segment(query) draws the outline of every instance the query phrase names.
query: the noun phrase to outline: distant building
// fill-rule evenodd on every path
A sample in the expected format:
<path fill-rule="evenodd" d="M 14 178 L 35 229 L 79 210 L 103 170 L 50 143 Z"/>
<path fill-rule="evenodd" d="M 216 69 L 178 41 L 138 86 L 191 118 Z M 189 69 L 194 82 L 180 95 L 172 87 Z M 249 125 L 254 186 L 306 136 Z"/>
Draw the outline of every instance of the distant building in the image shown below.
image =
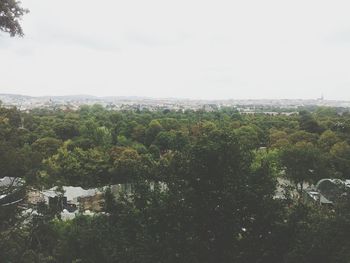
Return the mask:
<path fill-rule="evenodd" d="M 318 101 L 324 101 L 324 95 L 322 94 L 320 98 L 317 98 Z"/>

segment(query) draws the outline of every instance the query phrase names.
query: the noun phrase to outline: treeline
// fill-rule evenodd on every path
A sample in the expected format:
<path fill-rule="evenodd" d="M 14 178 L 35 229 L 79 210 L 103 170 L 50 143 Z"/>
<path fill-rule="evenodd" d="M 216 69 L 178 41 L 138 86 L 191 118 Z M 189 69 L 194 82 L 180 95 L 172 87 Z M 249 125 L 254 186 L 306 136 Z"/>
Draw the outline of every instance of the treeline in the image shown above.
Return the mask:
<path fill-rule="evenodd" d="M 306 204 L 286 193 L 283 199 L 275 198 L 277 179 L 284 177 L 294 183 L 296 190 L 301 193 L 305 183 L 313 184 L 322 178 L 350 178 L 350 115 L 346 112 L 339 116 L 333 108 L 318 108 L 313 112 L 303 111 L 290 116 L 281 115 L 273 116 L 264 114 L 242 115 L 232 108 L 224 108 L 213 112 L 197 111 L 109 111 L 98 105 L 82 107 L 79 111 L 62 111 L 34 110 L 26 114 L 15 109 L 0 108 L 0 175 L 24 177 L 28 185 L 35 187 L 66 185 L 90 187 L 121 183 L 132 183 L 134 190 L 131 196 L 116 198 L 107 192 L 105 196 L 105 214 L 89 217 L 81 216 L 71 221 L 62 222 L 50 214 L 40 213 L 24 226 L 10 228 L 22 217 L 18 213 L 0 208 L 0 215 L 14 224 L 1 222 L 0 256 L 7 262 L 243 262 L 350 262 L 350 240 L 348 236 L 350 225 L 349 200 L 347 194 L 332 210 Z"/>
<path fill-rule="evenodd" d="M 238 139 L 243 151 L 255 151 L 263 146 L 269 149 L 269 156 L 275 156 L 279 167 L 283 166 L 286 173 L 294 182 L 313 181 L 327 177 L 348 178 L 350 174 L 350 116 L 347 112 L 339 116 L 333 108 L 319 108 L 313 113 L 302 111 L 297 115 L 288 116 L 282 115 L 274 116 L 261 114 L 249 115 L 240 115 L 236 110 L 229 108 L 219 110 L 214 112 L 192 111 L 179 112 L 166 110 L 161 112 L 141 111 L 109 111 L 98 105 L 93 106 L 83 106 L 80 110 L 68 112 L 60 111 L 34 110 L 29 113 L 22 113 L 14 109 L 1 109 L 0 114 L 1 172 L 3 176 L 12 176 L 25 177 L 31 181 L 39 180 L 41 184 L 55 185 L 60 184 L 93 187 L 114 183 L 121 183 L 132 180 L 136 174 L 146 174 L 145 167 L 153 166 L 170 154 L 183 151 L 196 141 L 199 135 L 211 131 L 231 131 Z"/>

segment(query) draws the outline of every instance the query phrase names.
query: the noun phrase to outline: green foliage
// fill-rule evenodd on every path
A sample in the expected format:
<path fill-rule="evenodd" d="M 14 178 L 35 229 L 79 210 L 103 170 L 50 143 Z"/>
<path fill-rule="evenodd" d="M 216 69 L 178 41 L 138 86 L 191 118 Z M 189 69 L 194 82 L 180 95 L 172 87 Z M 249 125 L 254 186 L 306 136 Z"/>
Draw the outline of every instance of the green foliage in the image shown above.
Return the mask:
<path fill-rule="evenodd" d="M 62 146 L 62 141 L 54 138 L 47 137 L 36 140 L 32 145 L 32 149 L 35 151 L 39 152 L 44 156 L 42 157 L 46 158 L 55 154 L 60 146 Z"/>
<path fill-rule="evenodd" d="M 272 177 L 276 178 L 282 175 L 282 170 L 283 170 L 281 166 L 280 159 L 280 153 L 277 149 L 273 149 L 269 150 L 265 148 L 263 148 L 258 150 L 254 151 L 254 158 L 251 167 L 253 171 L 258 171 L 261 167 L 262 166 L 266 167 L 269 171 L 269 173 Z"/>
<path fill-rule="evenodd" d="M 311 143 L 307 143 L 303 141 L 295 145 L 290 145 L 284 148 L 281 153 L 281 163 L 285 170 L 285 174 L 291 181 L 297 185 L 297 188 L 300 193 L 303 191 L 303 185 L 305 182 L 312 183 L 316 183 L 319 179 L 328 177 L 327 170 L 327 166 L 324 158 L 322 154 L 318 148 L 314 147 Z"/>
<path fill-rule="evenodd" d="M 319 146 L 326 151 L 330 151 L 330 150 L 333 146 L 334 145 L 340 141 L 340 139 L 335 132 L 334 132 L 330 130 L 326 130 L 326 131 L 322 133 L 318 141 Z"/>
<path fill-rule="evenodd" d="M 58 138 L 65 140 L 71 139 L 74 137 L 79 135 L 79 129 L 78 122 L 76 121 L 71 120 L 67 119 L 68 120 L 61 121 L 55 124 L 53 128 Z"/>
<path fill-rule="evenodd" d="M 108 182 L 108 175 L 107 171 L 108 167 L 108 156 L 105 152 L 95 148 L 84 150 L 80 148 L 75 148 L 71 151 L 67 149 L 68 148 L 64 146 L 59 149 L 57 154 L 54 155 L 45 161 L 45 166 L 48 173 L 53 178 L 48 178 L 52 185 L 55 181 L 61 183 L 73 185 L 78 185 L 86 187 L 93 185 L 91 184 L 99 185 L 103 182 Z"/>
<path fill-rule="evenodd" d="M 87 188 L 120 184 L 130 187 L 128 193 L 115 195 L 110 187 L 105 192 L 104 212 L 93 216 L 79 216 L 73 220 L 61 221 L 59 215 L 60 202 L 55 206 L 48 207 L 42 204 L 37 207 L 39 213 L 27 219 L 21 211 L 22 205 L 3 207 L 0 201 L 0 261 L 11 262 L 199 262 L 350 262 L 348 233 L 350 213 L 348 194 L 342 196 L 341 200 L 331 209 L 306 204 L 300 200 L 276 199 L 277 180 L 288 180 L 294 183 L 300 193 L 305 183 L 312 184 L 325 177 L 349 178 L 350 170 L 350 119 L 348 114 L 336 115 L 333 109 L 319 109 L 314 113 L 304 111 L 291 116 L 258 114 L 252 115 L 241 115 L 234 109 L 224 108 L 211 112 L 187 110 L 183 111 L 113 111 L 96 105 L 82 107 L 77 111 L 68 112 L 45 110 L 34 110 L 26 114 L 15 109 L 0 108 L 0 175 L 22 177 L 28 187 L 40 188 L 63 185 L 79 186 Z"/>
<path fill-rule="evenodd" d="M 302 130 L 303 131 L 297 131 L 293 133 L 289 136 L 289 140 L 292 144 L 296 144 L 302 142 L 314 144 L 316 144 L 318 138 L 317 134 L 307 132 Z"/>
<path fill-rule="evenodd" d="M 322 130 L 318 123 L 315 119 L 310 112 L 306 111 L 302 111 L 300 112 L 299 113 L 299 124 L 301 129 L 311 133 L 320 133 Z"/>
<path fill-rule="evenodd" d="M 331 149 L 330 150 L 334 163 L 336 169 L 339 173 L 340 176 L 344 178 L 349 178 L 350 172 L 350 146 L 347 142 L 343 141 L 344 142 L 339 142 L 333 145 Z"/>
<path fill-rule="evenodd" d="M 158 134 L 162 129 L 162 127 L 158 120 L 152 120 L 149 124 L 147 130 L 146 128 L 145 139 L 145 143 L 148 145 L 152 144 Z"/>

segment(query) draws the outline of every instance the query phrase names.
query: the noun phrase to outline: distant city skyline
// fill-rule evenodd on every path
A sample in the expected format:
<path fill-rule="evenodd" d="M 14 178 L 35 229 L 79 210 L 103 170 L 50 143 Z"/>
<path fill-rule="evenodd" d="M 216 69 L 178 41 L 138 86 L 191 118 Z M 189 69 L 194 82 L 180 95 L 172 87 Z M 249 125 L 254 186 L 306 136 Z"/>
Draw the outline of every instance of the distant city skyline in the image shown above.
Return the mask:
<path fill-rule="evenodd" d="M 158 97 L 135 95 L 102 95 L 86 94 L 82 93 L 62 94 L 55 95 L 55 94 L 42 94 L 37 95 L 30 93 L 31 94 L 16 93 L 2 92 L 0 95 L 7 95 L 35 97 L 39 98 L 42 97 L 77 97 L 81 96 L 82 97 L 87 96 L 85 97 L 108 98 L 127 98 L 150 99 L 168 99 L 191 100 L 333 100 L 346 101 L 350 101 L 346 99 L 331 99 L 325 98 L 323 94 L 310 98 L 263 98 L 265 97 L 259 98 L 213 98 L 179 97 Z"/>
<path fill-rule="evenodd" d="M 227 99 L 315 99 L 323 97 L 327 100 L 350 100 L 350 17 L 348 13 L 350 2 L 343 0 L 298 0 L 291 2 L 272 0 L 230 1 L 226 0 L 208 1 L 181 0 L 172 2 L 157 0 L 144 1 L 140 0 L 129 1 L 93 0 L 54 0 L 48 1 L 22 0 L 22 5 L 31 11 L 23 19 L 24 38 L 12 38 L 0 33 L 0 93 L 6 93 L 36 96 L 51 96 L 84 94 L 98 96 L 133 96 L 155 98 L 208 99 L 218 100 Z"/>

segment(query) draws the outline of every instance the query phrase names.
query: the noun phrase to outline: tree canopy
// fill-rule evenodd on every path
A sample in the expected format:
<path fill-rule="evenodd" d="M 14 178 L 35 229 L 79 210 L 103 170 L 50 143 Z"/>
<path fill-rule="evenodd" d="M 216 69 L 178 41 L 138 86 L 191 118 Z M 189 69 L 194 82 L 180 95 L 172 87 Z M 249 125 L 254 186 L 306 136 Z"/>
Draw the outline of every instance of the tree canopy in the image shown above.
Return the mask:
<path fill-rule="evenodd" d="M 350 114 L 336 115 L 333 111 L 317 110 L 294 115 L 240 114 L 234 109 L 224 108 L 213 112 L 197 111 L 114 111 L 96 105 L 83 107 L 75 111 L 49 110 L 37 109 L 24 113 L 17 109 L 0 107 L 0 175 L 21 178 L 29 189 L 44 189 L 63 186 L 79 186 L 85 188 L 107 187 L 102 213 L 93 216 L 79 215 L 75 219 L 64 221 L 60 219 L 59 198 L 54 208 L 38 204 L 37 211 L 29 220 L 23 213 L 25 202 L 6 207 L 0 206 L 0 258 L 7 262 L 213 262 L 348 262 L 350 258 L 348 251 L 349 239 L 346 234 L 349 227 L 349 195 L 345 194 L 331 209 L 308 203 L 303 198 L 303 189 L 323 178 L 350 179 L 350 138 L 347 126 L 350 121 Z M 130 185 L 131 193 L 114 196 L 108 187 L 115 184 Z M 286 189 L 282 195 L 277 195 L 280 180 L 292 183 L 292 189 Z M 294 199 L 288 191 L 299 192 L 299 198 Z"/>
<path fill-rule="evenodd" d="M 0 3 L 0 31 L 2 31 L 10 34 L 10 36 L 23 36 L 24 34 L 20 23 L 20 19 L 21 19 L 23 15 L 29 12 L 27 9 L 21 7 L 21 3 L 20 1 L 12 0 L 1 0 Z"/>

